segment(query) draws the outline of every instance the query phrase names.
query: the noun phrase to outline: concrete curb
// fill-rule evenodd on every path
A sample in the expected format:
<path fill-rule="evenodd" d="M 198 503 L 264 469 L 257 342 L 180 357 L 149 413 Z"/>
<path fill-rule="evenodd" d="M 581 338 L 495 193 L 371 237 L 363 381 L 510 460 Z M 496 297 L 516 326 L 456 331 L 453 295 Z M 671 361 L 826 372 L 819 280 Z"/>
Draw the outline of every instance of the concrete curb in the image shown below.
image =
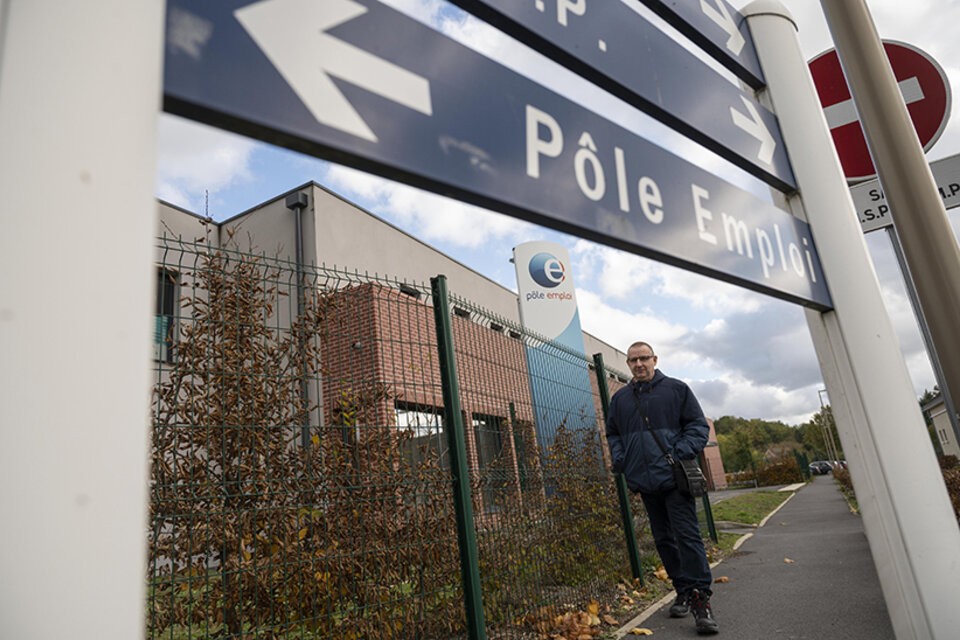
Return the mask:
<path fill-rule="evenodd" d="M 672 601 L 675 597 L 675 593 L 672 591 L 658 601 L 650 605 L 639 614 L 623 625 L 615 632 L 614 638 L 618 639 L 624 637 L 629 631 L 638 626 L 644 621 L 650 617 L 663 606 Z M 734 543 L 735 548 L 754 534 L 750 533 L 743 536 Z M 710 564 L 711 570 L 723 562 L 721 560 Z"/>
<path fill-rule="evenodd" d="M 795 492 L 789 496 L 777 507 L 771 512 L 758 524 L 758 528 L 762 527 L 766 524 L 768 520 L 787 504 L 796 494 Z"/>

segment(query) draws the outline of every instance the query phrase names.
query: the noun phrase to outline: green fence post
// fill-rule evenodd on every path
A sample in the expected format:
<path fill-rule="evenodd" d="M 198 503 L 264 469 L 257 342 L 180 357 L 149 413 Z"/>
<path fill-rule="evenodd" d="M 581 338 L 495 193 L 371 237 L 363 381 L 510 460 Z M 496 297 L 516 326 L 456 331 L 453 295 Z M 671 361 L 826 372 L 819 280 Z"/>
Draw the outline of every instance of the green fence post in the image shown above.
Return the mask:
<path fill-rule="evenodd" d="M 702 496 L 702 503 L 709 536 L 715 543 L 719 543 L 718 535 L 712 513 L 712 508 L 709 499 L 709 491 Z M 702 470 L 710 467 L 706 463 L 705 453 L 701 451 L 698 457 L 698 464 Z"/>
<path fill-rule="evenodd" d="M 445 421 L 453 483 L 454 502 L 457 526 L 468 637 L 472 640 L 486 640 L 476 536 L 473 515 L 469 473 L 462 415 L 445 276 L 439 275 L 431 279 L 431 285 L 437 338 Z"/>
<path fill-rule="evenodd" d="M 629 499 L 629 495 L 624 475 L 619 473 L 615 475 L 619 504 L 624 527 L 627 549 L 633 577 L 640 580 L 641 585 L 643 585 L 642 567 L 633 522 Z M 602 354 L 597 352 L 593 357 L 603 417 L 605 424 L 609 411 L 609 394 L 606 382 L 605 369 Z"/>

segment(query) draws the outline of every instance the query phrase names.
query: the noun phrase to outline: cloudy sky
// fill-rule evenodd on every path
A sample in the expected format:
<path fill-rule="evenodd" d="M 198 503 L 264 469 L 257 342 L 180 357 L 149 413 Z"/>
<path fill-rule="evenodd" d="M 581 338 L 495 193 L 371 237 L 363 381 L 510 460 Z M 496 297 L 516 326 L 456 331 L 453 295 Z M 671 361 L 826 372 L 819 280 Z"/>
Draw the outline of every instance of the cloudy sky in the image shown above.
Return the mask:
<path fill-rule="evenodd" d="M 709 416 L 733 415 L 799 424 L 820 408 L 818 391 L 823 385 L 811 339 L 800 307 L 552 230 L 181 119 L 164 114 L 160 122 L 156 197 L 196 212 L 222 220 L 312 179 L 515 291 L 516 278 L 510 260 L 513 246 L 533 239 L 562 243 L 571 253 L 583 328 L 621 350 L 638 338 L 655 345 L 663 372 L 685 379 L 693 386 Z M 387 3 L 652 141 L 764 198 L 767 188 L 744 173 L 523 46 L 441 0 L 383 0 Z M 867 0 L 881 37 L 917 45 L 939 62 L 954 87 L 960 83 L 960 50 L 955 45 L 955 28 L 960 22 L 960 3 L 953 0 Z M 917 394 L 936 384 L 886 232 L 868 233 L 867 243 Z M 814 0 L 781 0 L 797 19 L 802 50 L 808 59 L 833 46 L 818 3 Z M 960 124 L 955 113 L 927 158 L 934 160 L 960 153 Z M 676 37 L 672 31 L 632 0 L 624 1 Z M 731 0 L 736 9 L 748 3 L 743 0 Z M 397 265 L 396 275 L 403 276 L 403 265 Z M 955 230 L 960 221 L 950 213 Z"/>

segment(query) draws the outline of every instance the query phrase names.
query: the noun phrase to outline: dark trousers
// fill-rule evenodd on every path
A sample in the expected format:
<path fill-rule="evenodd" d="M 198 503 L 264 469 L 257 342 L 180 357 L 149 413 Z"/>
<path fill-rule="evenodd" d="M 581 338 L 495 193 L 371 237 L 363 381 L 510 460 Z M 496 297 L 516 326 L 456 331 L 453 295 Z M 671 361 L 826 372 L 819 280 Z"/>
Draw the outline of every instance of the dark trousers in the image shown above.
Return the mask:
<path fill-rule="evenodd" d="M 658 553 L 677 593 L 684 593 L 695 588 L 711 595 L 712 577 L 696 514 L 695 499 L 683 496 L 676 488 L 665 492 L 647 493 L 640 494 L 649 518 L 651 530 Z"/>

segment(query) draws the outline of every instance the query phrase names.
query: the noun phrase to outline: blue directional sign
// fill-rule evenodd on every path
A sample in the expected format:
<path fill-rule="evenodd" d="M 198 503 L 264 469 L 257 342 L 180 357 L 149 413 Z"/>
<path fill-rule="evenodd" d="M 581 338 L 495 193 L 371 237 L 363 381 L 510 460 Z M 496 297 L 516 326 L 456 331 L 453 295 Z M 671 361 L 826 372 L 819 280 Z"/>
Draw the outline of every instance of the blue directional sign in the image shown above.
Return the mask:
<path fill-rule="evenodd" d="M 798 219 L 388 7 L 375 0 L 222 0 L 198 3 L 191 0 L 168 0 L 163 107 L 168 111 L 392 178 L 821 310 L 831 308 L 830 299 L 808 225 Z"/>
<path fill-rule="evenodd" d="M 757 54 L 744 17 L 725 0 L 639 0 L 753 88 L 760 89 L 765 83 Z"/>
<path fill-rule="evenodd" d="M 752 92 L 746 92 L 716 72 L 630 7 L 618 0 L 588 3 L 584 0 L 517 1 L 513 0 L 450 0 L 473 13 L 722 156 L 778 189 L 794 190 L 795 183 L 775 115 L 752 98 Z"/>

